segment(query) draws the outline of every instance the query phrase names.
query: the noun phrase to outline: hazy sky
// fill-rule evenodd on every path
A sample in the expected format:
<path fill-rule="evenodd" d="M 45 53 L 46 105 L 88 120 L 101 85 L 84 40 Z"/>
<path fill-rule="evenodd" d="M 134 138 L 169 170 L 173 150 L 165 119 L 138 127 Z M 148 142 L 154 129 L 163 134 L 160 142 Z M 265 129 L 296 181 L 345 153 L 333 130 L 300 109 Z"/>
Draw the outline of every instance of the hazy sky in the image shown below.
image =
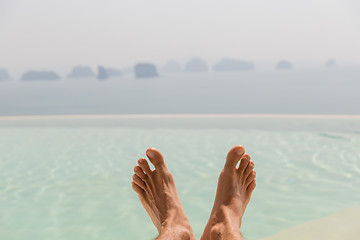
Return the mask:
<path fill-rule="evenodd" d="M 115 67 L 123 67 L 130 66 L 139 61 L 151 61 L 161 65 L 169 59 L 184 61 L 194 56 L 199 56 L 209 60 L 214 60 L 227 57 L 266 62 L 274 62 L 284 58 L 294 61 L 324 63 L 329 57 L 345 64 L 360 64 L 360 0 L 224 0 L 220 1 L 208 0 L 127 0 L 63 0 L 59 1 L 43 0 L 0 0 L 0 67 L 17 68 L 50 68 L 80 64 L 98 65 L 99 63 Z"/>

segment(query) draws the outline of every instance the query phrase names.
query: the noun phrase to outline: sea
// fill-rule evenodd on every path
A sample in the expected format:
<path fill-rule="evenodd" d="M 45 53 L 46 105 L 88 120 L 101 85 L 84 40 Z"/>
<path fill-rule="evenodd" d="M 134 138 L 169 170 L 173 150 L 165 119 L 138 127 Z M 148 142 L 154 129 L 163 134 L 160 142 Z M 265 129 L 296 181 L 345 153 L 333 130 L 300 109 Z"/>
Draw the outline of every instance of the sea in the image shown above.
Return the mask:
<path fill-rule="evenodd" d="M 254 162 L 257 175 L 257 186 L 244 216 L 241 230 L 246 239 L 257 240 L 309 221 L 333 214 L 345 209 L 360 206 L 360 127 L 358 86 L 360 81 L 354 74 L 342 75 L 340 71 L 305 72 L 293 75 L 289 72 L 216 74 L 210 78 L 199 75 L 161 77 L 157 79 L 136 80 L 130 77 L 122 79 L 111 79 L 102 82 L 94 79 L 64 80 L 53 82 L 0 82 L 0 222 L 0 239 L 19 240 L 35 239 L 39 240 L 126 239 L 148 240 L 156 238 L 157 232 L 131 187 L 133 168 L 149 147 L 155 147 L 162 151 L 168 166 L 174 176 L 180 198 L 196 235 L 200 237 L 209 216 L 213 204 L 218 176 L 223 166 L 227 152 L 234 145 L 242 144 Z"/>
<path fill-rule="evenodd" d="M 15 79 L 11 81 L 0 81 L 0 116 L 15 115 L 63 115 L 86 114 L 209 114 L 217 113 L 280 114 L 360 114 L 360 67 L 347 68 L 298 70 L 288 70 L 278 71 L 272 70 L 236 72 L 215 72 L 192 74 L 162 74 L 157 78 L 136 79 L 131 75 L 100 81 L 96 79 L 65 79 L 50 81 L 31 81 L 23 82 Z"/>

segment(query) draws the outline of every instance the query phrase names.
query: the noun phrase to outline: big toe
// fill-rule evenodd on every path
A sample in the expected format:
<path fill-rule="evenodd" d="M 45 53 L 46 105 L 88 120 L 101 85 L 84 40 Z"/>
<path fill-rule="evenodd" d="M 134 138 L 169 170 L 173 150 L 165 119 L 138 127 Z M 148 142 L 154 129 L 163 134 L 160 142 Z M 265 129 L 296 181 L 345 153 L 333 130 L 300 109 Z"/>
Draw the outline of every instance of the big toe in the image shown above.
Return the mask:
<path fill-rule="evenodd" d="M 235 169 L 238 162 L 245 153 L 245 150 L 243 146 L 239 145 L 235 146 L 229 151 L 226 159 L 225 168 L 231 168 Z"/>
<path fill-rule="evenodd" d="M 149 148 L 148 150 L 147 148 L 146 154 L 150 161 L 155 167 L 156 168 L 160 168 L 164 166 L 165 166 L 164 158 L 161 152 L 158 150 L 154 148 Z"/>

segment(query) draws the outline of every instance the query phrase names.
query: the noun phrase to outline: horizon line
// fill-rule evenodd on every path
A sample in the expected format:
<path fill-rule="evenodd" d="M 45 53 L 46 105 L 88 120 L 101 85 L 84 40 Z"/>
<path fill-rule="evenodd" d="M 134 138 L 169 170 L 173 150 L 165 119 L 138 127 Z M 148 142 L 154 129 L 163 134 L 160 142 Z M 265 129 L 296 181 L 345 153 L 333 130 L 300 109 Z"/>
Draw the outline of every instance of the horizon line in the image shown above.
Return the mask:
<path fill-rule="evenodd" d="M 57 115 L 18 115 L 0 116 L 0 121 L 13 120 L 43 120 L 72 119 L 132 119 L 136 118 L 141 119 L 171 118 L 271 118 L 302 119 L 360 119 L 360 115 L 358 114 L 350 115 L 352 114 L 218 114 L 213 114 L 91 114 Z"/>

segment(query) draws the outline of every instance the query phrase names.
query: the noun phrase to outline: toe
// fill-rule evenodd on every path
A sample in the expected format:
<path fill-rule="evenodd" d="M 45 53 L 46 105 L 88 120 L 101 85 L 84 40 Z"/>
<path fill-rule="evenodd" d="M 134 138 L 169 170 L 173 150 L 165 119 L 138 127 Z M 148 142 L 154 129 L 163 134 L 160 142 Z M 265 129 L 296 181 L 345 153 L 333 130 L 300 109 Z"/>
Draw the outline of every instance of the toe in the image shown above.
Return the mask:
<path fill-rule="evenodd" d="M 142 179 L 146 179 L 147 177 L 143 170 L 140 166 L 135 166 L 134 169 L 135 174 Z"/>
<path fill-rule="evenodd" d="M 248 165 L 245 169 L 242 175 L 241 176 L 241 182 L 244 183 L 247 178 L 253 170 L 254 168 L 254 162 L 252 161 L 250 161 Z"/>
<path fill-rule="evenodd" d="M 245 151 L 244 147 L 240 145 L 236 145 L 238 146 L 235 146 L 229 151 L 226 159 L 225 168 L 235 169 L 236 167 L 236 165 L 243 155 L 244 155 Z"/>
<path fill-rule="evenodd" d="M 143 171 L 147 174 L 151 173 L 152 171 L 149 166 L 148 162 L 143 158 L 140 158 L 138 161 L 139 166 L 141 167 Z"/>
<path fill-rule="evenodd" d="M 242 174 L 248 165 L 249 163 L 251 158 L 250 157 L 248 154 L 244 154 L 241 159 L 239 166 L 237 170 L 240 174 Z"/>
<path fill-rule="evenodd" d="M 163 156 L 160 151 L 154 148 L 149 148 L 148 150 L 147 148 L 146 154 L 150 161 L 155 167 L 156 168 L 161 168 L 165 166 L 165 164 Z"/>
<path fill-rule="evenodd" d="M 256 186 L 256 179 L 254 179 L 249 185 L 247 188 L 247 194 L 251 195 L 251 194 L 255 188 Z"/>
<path fill-rule="evenodd" d="M 253 170 L 246 179 L 245 182 L 245 187 L 247 188 L 250 184 L 255 178 L 256 176 L 256 172 Z"/>
<path fill-rule="evenodd" d="M 132 178 L 135 183 L 140 187 L 145 190 L 146 189 L 146 185 L 144 181 L 138 176 L 135 174 L 134 174 Z"/>
<path fill-rule="evenodd" d="M 145 192 L 141 187 L 140 187 L 133 181 L 131 184 L 134 191 L 139 195 L 144 196 Z"/>

